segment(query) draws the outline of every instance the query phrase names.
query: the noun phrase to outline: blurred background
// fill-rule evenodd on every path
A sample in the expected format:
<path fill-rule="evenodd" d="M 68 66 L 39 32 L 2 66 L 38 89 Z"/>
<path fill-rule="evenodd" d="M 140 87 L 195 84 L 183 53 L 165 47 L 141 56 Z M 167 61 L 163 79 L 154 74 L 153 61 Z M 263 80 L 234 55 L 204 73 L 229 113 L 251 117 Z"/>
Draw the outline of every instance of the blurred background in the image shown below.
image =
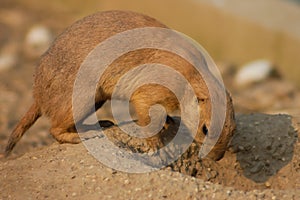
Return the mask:
<path fill-rule="evenodd" d="M 250 1 L 232 0 L 106 0 L 92 0 L 88 1 L 74 0 L 54 0 L 50 1 L 32 0 L 0 0 L 0 146 L 2 150 L 3 145 L 15 124 L 26 111 L 32 102 L 32 88 L 34 69 L 41 55 L 49 46 L 55 37 L 67 27 L 80 18 L 98 11 L 117 9 L 137 11 L 156 18 L 170 27 L 179 31 L 191 37 L 204 47 L 215 61 L 221 72 L 226 86 L 232 94 L 236 111 L 240 113 L 262 112 L 267 113 L 283 113 L 290 114 L 299 120 L 300 116 L 300 10 L 299 1 L 277 0 L 254 0 Z M 49 122 L 42 118 L 29 132 L 21 142 L 30 144 L 28 145 L 18 145 L 18 148 L 29 148 L 45 145 L 54 141 L 48 133 Z M 38 135 L 30 134 L 39 131 Z"/>

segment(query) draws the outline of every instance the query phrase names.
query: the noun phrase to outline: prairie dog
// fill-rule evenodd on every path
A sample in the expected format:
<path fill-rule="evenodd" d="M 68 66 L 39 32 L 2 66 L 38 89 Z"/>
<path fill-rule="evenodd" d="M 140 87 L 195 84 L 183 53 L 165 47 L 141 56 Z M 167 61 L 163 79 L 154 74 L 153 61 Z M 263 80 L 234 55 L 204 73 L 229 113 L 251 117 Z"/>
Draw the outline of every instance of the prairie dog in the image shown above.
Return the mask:
<path fill-rule="evenodd" d="M 33 91 L 34 101 L 31 107 L 12 132 L 5 150 L 5 156 L 9 154 L 25 132 L 40 116 L 45 115 L 51 120 L 51 127 L 50 132 L 57 141 L 61 143 L 77 143 L 82 142 L 76 131 L 72 110 L 72 94 L 75 79 L 80 66 L 86 57 L 98 44 L 111 36 L 124 31 L 136 28 L 147 27 L 154 27 L 169 28 L 153 18 L 133 12 L 125 11 L 107 11 L 93 14 L 78 21 L 69 27 L 60 35 L 57 38 L 48 50 L 41 58 L 36 69 L 34 85 Z M 211 115 L 211 109 L 208 90 L 203 79 L 188 62 L 172 53 L 156 49 L 143 49 L 127 53 L 116 60 L 109 66 L 99 81 L 97 91 L 95 102 L 95 106 L 96 110 L 102 107 L 105 101 L 110 99 L 115 85 L 120 77 L 135 66 L 147 63 L 162 63 L 175 69 L 179 72 L 187 79 L 194 89 L 198 99 L 201 112 L 201 117 L 197 135 L 195 139 L 201 141 L 208 132 Z M 141 87 L 135 91 L 131 98 L 131 101 L 136 111 L 139 125 L 144 126 L 149 123 L 149 107 L 155 104 L 162 104 L 168 113 L 178 108 L 178 102 L 174 94 L 164 87 L 159 85 L 149 84 Z M 225 123 L 221 136 L 217 144 L 208 156 L 215 160 L 221 159 L 232 136 L 235 127 L 234 114 L 231 98 L 227 92 L 227 109 Z M 162 145 L 159 134 L 148 139 L 149 145 L 153 147 Z M 88 116 L 93 108 L 82 110 L 82 119 Z"/>

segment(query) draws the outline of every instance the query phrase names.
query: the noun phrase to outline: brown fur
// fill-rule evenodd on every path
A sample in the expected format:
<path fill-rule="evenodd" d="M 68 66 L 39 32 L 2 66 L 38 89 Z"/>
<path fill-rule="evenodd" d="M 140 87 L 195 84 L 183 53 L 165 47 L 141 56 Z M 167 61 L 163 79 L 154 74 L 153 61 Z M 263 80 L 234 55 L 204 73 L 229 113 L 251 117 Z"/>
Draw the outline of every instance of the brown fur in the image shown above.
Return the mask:
<path fill-rule="evenodd" d="M 50 118 L 52 126 L 50 132 L 57 141 L 61 143 L 79 143 L 80 139 L 75 129 L 72 110 L 72 95 L 74 82 L 79 68 L 81 64 L 89 53 L 101 42 L 113 35 L 130 29 L 142 27 L 167 27 L 156 20 L 147 16 L 131 12 L 115 11 L 107 11 L 89 16 L 75 23 L 64 31 L 54 42 L 47 52 L 43 55 L 36 70 L 35 76 L 34 93 L 34 104 L 22 119 L 12 133 L 5 151 L 5 155 L 9 154 L 15 145 L 25 132 L 41 115 L 45 115 Z M 204 136 L 202 130 L 203 125 L 209 126 L 210 123 L 211 111 L 209 100 L 208 90 L 202 78 L 188 62 L 176 55 L 166 51 L 151 49 L 142 49 L 125 54 L 112 63 L 103 75 L 98 84 L 98 91 L 96 97 L 96 109 L 99 109 L 105 101 L 110 99 L 115 85 L 120 77 L 134 67 L 146 63 L 159 63 L 164 64 L 173 68 L 180 72 L 191 84 L 200 100 L 199 105 L 201 108 L 201 116 L 198 134 L 195 138 L 202 142 Z M 178 102 L 174 94 L 162 86 L 150 84 L 141 87 L 131 96 L 131 101 L 135 108 L 138 119 L 138 124 L 144 126 L 148 124 L 150 120 L 148 114 L 150 106 L 158 103 L 163 105 L 166 109 L 168 113 L 178 109 Z M 233 132 L 235 126 L 234 119 L 234 113 L 230 96 L 227 94 L 227 112 L 225 125 L 221 137 L 213 151 L 208 155 L 212 158 L 217 160 L 222 157 Z M 161 146 L 162 143 L 159 135 L 148 139 L 150 146 Z M 83 119 L 89 115 L 93 107 L 87 107 L 80 113 Z"/>

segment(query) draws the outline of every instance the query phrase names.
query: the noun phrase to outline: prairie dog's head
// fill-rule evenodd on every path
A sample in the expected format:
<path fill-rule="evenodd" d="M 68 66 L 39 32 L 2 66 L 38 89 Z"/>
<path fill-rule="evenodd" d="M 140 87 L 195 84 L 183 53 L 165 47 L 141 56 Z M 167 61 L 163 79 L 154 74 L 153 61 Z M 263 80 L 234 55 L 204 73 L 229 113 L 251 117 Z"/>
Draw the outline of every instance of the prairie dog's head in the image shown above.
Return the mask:
<path fill-rule="evenodd" d="M 223 157 L 225 152 L 232 137 L 236 126 L 235 121 L 235 116 L 231 97 L 229 93 L 222 87 L 218 87 L 221 85 L 217 83 L 219 82 L 214 82 L 212 90 L 215 91 L 209 91 L 206 83 L 202 79 L 191 77 L 190 82 L 193 89 L 196 96 L 186 95 L 188 111 L 188 120 L 182 121 L 194 135 L 194 141 L 201 147 L 200 152 L 200 158 L 209 158 L 215 160 L 219 160 Z M 189 93 L 187 88 L 186 90 L 185 94 Z M 193 104 L 195 106 L 188 106 Z M 194 111 L 198 108 L 198 111 Z"/>
<path fill-rule="evenodd" d="M 229 93 L 226 90 L 226 100 L 225 98 L 226 112 L 223 116 L 225 116 L 224 123 L 220 125 L 223 127 L 218 139 L 216 143 L 211 150 L 206 157 L 217 161 L 218 160 L 222 159 L 232 138 L 234 131 L 236 127 L 235 119 L 235 115 L 232 102 L 232 99 Z M 197 134 L 195 138 L 195 142 L 204 144 L 203 149 L 207 148 L 207 146 L 212 145 L 210 139 L 219 134 L 211 132 L 217 129 L 211 127 L 212 125 L 211 121 L 213 117 L 220 117 L 218 116 L 212 116 L 212 103 L 210 98 L 206 98 L 204 99 L 199 99 L 200 115 L 200 121 Z M 218 110 L 218 104 L 216 104 L 217 108 Z M 207 137 L 207 140 L 204 138 Z"/>

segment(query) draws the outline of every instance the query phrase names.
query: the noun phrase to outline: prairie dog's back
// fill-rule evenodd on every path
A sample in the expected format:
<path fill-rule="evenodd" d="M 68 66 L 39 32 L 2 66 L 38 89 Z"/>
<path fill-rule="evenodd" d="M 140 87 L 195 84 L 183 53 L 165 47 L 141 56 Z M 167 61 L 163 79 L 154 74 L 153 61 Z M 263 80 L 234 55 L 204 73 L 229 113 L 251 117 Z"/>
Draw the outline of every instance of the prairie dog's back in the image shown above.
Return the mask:
<path fill-rule="evenodd" d="M 167 28 L 165 25 L 154 19 L 145 15 L 127 11 L 107 11 L 93 14 L 76 22 L 68 28 L 54 41 L 52 46 L 49 49 L 42 57 L 36 70 L 34 90 L 34 95 L 35 99 L 39 105 L 46 105 L 46 107 L 57 107 L 60 105 L 61 109 L 71 109 L 71 104 L 67 102 L 71 101 L 73 85 L 78 70 L 81 64 L 89 53 L 101 42 L 117 33 L 136 28 L 147 27 L 160 27 Z M 42 112 L 51 116 L 53 113 L 49 110 L 42 108 Z M 55 94 L 65 94 L 59 96 Z M 53 98 L 54 95 L 57 98 Z"/>

